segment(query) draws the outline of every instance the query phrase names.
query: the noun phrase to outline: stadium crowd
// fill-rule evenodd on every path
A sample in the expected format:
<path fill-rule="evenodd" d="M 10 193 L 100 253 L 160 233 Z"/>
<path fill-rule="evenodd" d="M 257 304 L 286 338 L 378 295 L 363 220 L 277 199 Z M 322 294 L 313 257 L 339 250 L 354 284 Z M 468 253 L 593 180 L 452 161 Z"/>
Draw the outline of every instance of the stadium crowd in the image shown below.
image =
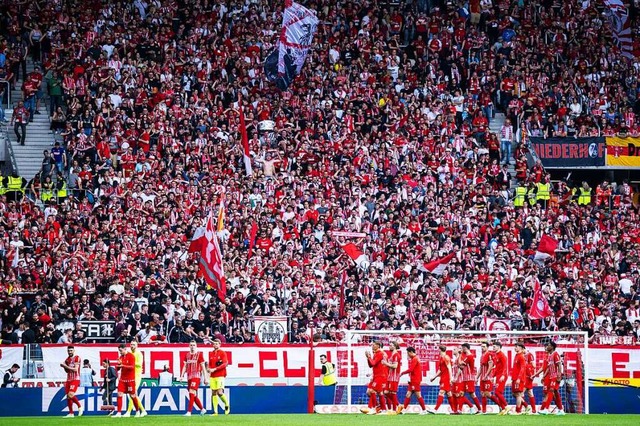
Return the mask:
<path fill-rule="evenodd" d="M 325 341 L 342 340 L 346 328 L 393 329 L 482 329 L 485 318 L 509 318 L 511 327 L 526 330 L 588 330 L 594 339 L 640 339 L 639 234 L 634 188 L 627 182 L 604 182 L 595 190 L 568 181 L 546 186 L 550 178 L 540 164 L 528 168 L 526 136 L 638 135 L 638 62 L 622 58 L 612 39 L 601 5 L 593 1 L 420 0 L 400 2 L 317 0 L 304 3 L 317 11 L 320 24 L 301 76 L 283 93 L 265 80 L 261 62 L 279 39 L 282 3 L 263 0 L 31 1 L 3 2 L 0 78 L 26 85 L 24 104 L 34 114 L 46 91 L 56 144 L 43 156 L 41 173 L 12 192 L 7 176 L 0 206 L 0 288 L 2 292 L 2 342 L 84 342 L 79 319 L 116 320 L 115 337 L 120 343 L 136 336 L 143 342 L 210 342 L 215 335 L 231 343 L 253 342 L 252 315 L 290 315 L 289 342 L 307 342 L 312 328 Z M 220 302 L 197 275 L 198 264 L 188 248 L 192 234 L 218 205 L 224 190 L 226 215 L 221 236 L 228 297 Z M 370 257 L 367 271 L 354 266 L 330 231 L 365 232 L 355 243 Z M 239 130 L 238 96 L 243 95 L 254 175 L 245 176 Z M 528 317 L 537 280 L 556 315 L 541 320 Z M 555 258 L 542 265 L 532 261 L 541 235 L 553 235 L 560 243 Z M 454 251 L 457 255 L 442 276 L 428 273 L 418 266 Z M 510 120 L 497 135 L 488 130 L 496 112 L 504 112 Z M 630 3 L 631 28 L 638 29 L 638 1 Z M 531 188 L 524 203 L 516 201 L 516 187 Z M 28 59 L 42 66 L 26 76 Z M 549 198 L 540 195 L 539 184 L 550 189 Z M 515 177 L 506 163 L 515 162 Z"/>

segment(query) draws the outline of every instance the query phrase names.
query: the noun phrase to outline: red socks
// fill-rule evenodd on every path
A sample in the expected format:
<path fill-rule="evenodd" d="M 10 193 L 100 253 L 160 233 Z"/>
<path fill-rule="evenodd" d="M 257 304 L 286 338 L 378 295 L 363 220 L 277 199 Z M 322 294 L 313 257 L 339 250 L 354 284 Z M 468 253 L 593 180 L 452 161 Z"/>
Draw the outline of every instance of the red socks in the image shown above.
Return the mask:
<path fill-rule="evenodd" d="M 405 409 L 407 408 L 410 402 L 410 398 L 405 398 L 404 401 L 403 405 Z M 438 398 L 440 399 L 441 397 L 439 396 Z"/>
<path fill-rule="evenodd" d="M 122 398 L 123 397 L 119 396 L 117 398 L 117 412 L 120 412 L 122 409 Z"/>
<path fill-rule="evenodd" d="M 379 397 L 379 401 L 381 410 L 385 411 L 387 409 L 386 404 L 386 399 L 384 394 L 380 394 Z"/>
<path fill-rule="evenodd" d="M 486 412 L 487 402 L 487 397 L 483 396 L 481 398 L 482 402 L 481 406 L 481 410 L 484 414 Z"/>
<path fill-rule="evenodd" d="M 370 394 L 369 399 L 368 408 L 374 408 L 376 405 L 375 398 L 376 400 L 376 395 L 377 394 L 374 393 Z"/>
<path fill-rule="evenodd" d="M 560 395 L 559 391 L 554 391 L 555 399 L 555 403 L 557 407 L 559 410 L 563 410 L 563 406 Z"/>
<path fill-rule="evenodd" d="M 419 397 L 418 400 L 418 402 L 420 406 L 423 411 L 427 409 L 426 408 L 423 397 Z"/>
<path fill-rule="evenodd" d="M 437 411 L 439 407 L 440 407 L 444 400 L 444 396 L 442 395 L 438 395 L 437 400 L 437 402 L 434 408 L 434 410 L 436 410 Z M 406 399 L 405 402 L 405 408 L 408 404 L 408 399 Z M 451 403 L 451 400 L 450 401 Z"/>
<path fill-rule="evenodd" d="M 70 415 L 74 413 L 73 406 L 73 400 L 69 398 L 67 398 L 67 403 Z"/>
<path fill-rule="evenodd" d="M 532 409 L 532 412 L 535 413 L 536 413 L 536 404 L 535 397 L 533 396 L 529 396 L 529 403 Z"/>
<path fill-rule="evenodd" d="M 478 411 L 479 411 L 481 407 L 480 406 L 480 402 L 477 396 L 474 395 L 473 397 L 473 401 Z"/>
<path fill-rule="evenodd" d="M 194 402 L 194 397 L 195 395 L 191 393 L 189 393 L 188 411 L 190 413 L 191 413 L 193 408 Z"/>

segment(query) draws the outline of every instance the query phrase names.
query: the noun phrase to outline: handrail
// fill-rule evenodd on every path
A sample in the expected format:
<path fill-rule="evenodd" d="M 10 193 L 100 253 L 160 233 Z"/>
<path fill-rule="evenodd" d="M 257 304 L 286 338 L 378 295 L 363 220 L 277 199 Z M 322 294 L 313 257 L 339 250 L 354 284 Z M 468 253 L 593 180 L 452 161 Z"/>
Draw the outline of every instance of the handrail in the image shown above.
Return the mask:
<path fill-rule="evenodd" d="M 14 172 L 18 172 L 18 170 L 11 142 L 9 135 L 9 130 L 8 126 L 5 126 L 5 137 L 6 141 L 5 150 L 5 161 L 9 166 L 8 174 L 12 174 Z"/>
<path fill-rule="evenodd" d="M 5 84 L 6 84 L 7 88 L 7 109 L 10 109 L 11 107 L 11 86 L 9 81 L 7 80 L 0 80 L 0 83 Z"/>

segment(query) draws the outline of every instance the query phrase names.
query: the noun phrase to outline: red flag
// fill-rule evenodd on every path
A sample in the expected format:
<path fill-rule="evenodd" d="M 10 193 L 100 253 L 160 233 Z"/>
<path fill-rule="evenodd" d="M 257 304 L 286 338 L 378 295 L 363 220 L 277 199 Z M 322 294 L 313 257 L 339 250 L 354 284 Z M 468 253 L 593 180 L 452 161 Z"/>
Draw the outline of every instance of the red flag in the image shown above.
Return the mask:
<path fill-rule="evenodd" d="M 418 321 L 416 320 L 413 309 L 413 303 L 410 303 L 408 310 L 409 320 L 410 318 L 411 324 L 413 329 L 418 329 L 419 327 Z"/>
<path fill-rule="evenodd" d="M 216 228 L 218 232 L 222 231 L 224 229 L 225 209 L 225 194 L 224 189 L 220 197 L 220 203 L 218 212 L 217 223 L 217 228 Z"/>
<path fill-rule="evenodd" d="M 532 304 L 531 308 L 529 310 L 529 317 L 532 319 L 543 319 L 554 315 L 554 313 L 550 307 L 548 302 L 542 293 L 539 283 L 535 286 Z"/>
<path fill-rule="evenodd" d="M 222 253 L 219 245 L 213 218 L 213 214 L 209 214 L 204 234 L 204 241 L 200 249 L 199 272 L 204 278 L 207 283 L 208 287 L 215 289 L 220 300 L 226 299 L 226 282 L 223 268 Z"/>
<path fill-rule="evenodd" d="M 251 159 L 250 154 L 248 138 L 245 120 L 244 113 L 242 106 L 241 96 L 240 94 L 238 98 L 238 102 L 240 113 L 240 129 L 242 141 L 243 153 L 243 157 L 245 168 L 246 176 L 251 176 L 253 172 L 252 171 Z"/>
<path fill-rule="evenodd" d="M 370 264 L 368 256 L 363 253 L 361 249 L 360 249 L 353 243 L 348 243 L 344 245 L 343 244 L 342 248 L 358 267 L 364 270 L 368 269 Z"/>
<path fill-rule="evenodd" d="M 558 246 L 558 241 L 551 237 L 547 235 L 543 235 L 540 240 L 534 259 L 534 260 L 543 262 L 547 259 L 555 256 L 555 252 Z"/>
<path fill-rule="evenodd" d="M 455 253 L 452 253 L 442 258 L 437 259 L 428 263 L 426 263 L 421 267 L 419 269 L 427 271 L 435 275 L 442 275 L 448 265 L 453 259 L 455 257 Z"/>
<path fill-rule="evenodd" d="M 257 234 L 258 229 L 257 222 L 253 220 L 250 231 L 249 245 L 249 249 L 247 259 L 248 259 L 252 256 L 252 252 L 255 245 Z"/>

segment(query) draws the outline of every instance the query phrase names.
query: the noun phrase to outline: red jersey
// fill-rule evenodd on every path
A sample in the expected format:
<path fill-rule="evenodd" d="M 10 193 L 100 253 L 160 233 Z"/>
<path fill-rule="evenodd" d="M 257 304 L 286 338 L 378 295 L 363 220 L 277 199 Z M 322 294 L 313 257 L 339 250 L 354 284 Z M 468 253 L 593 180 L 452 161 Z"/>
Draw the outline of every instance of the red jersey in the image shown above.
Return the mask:
<path fill-rule="evenodd" d="M 391 354 L 390 358 L 388 360 L 389 363 L 397 363 L 397 368 L 392 368 L 388 367 L 388 382 L 398 382 L 400 378 L 401 366 L 402 357 L 401 352 L 397 351 Z"/>
<path fill-rule="evenodd" d="M 75 355 L 70 357 L 67 357 L 64 363 L 68 367 L 72 368 L 73 371 L 67 369 L 67 381 L 79 380 L 79 373 L 78 368 L 81 364 L 80 356 Z"/>
<path fill-rule="evenodd" d="M 533 376 L 535 372 L 535 360 L 533 354 L 529 352 L 526 352 L 525 358 L 526 362 L 525 373 L 526 371 L 526 376 L 528 379 L 533 377 Z"/>
<path fill-rule="evenodd" d="M 459 362 L 464 364 L 462 368 L 462 381 L 476 381 L 476 373 L 477 373 L 475 365 L 475 356 L 471 353 L 468 354 L 462 353 L 459 358 Z"/>
<path fill-rule="evenodd" d="M 450 382 L 451 380 L 450 370 L 451 364 L 451 360 L 449 356 L 445 355 L 440 357 L 439 366 L 441 382 Z"/>
<path fill-rule="evenodd" d="M 210 377 L 227 377 L 227 371 L 228 361 L 226 352 L 220 349 L 213 351 L 209 353 L 209 359 L 208 364 L 210 369 L 218 368 L 216 370 L 210 373 Z"/>
<path fill-rule="evenodd" d="M 385 354 L 381 349 L 373 353 L 372 358 L 368 359 L 368 364 L 373 370 L 373 374 L 374 382 L 376 378 L 382 378 L 386 379 L 388 374 L 387 372 L 388 368 L 382 364 L 382 360 L 385 358 Z"/>
<path fill-rule="evenodd" d="M 185 357 L 186 374 L 188 379 L 192 379 L 196 378 L 199 379 L 201 375 L 201 366 L 204 361 L 204 358 L 202 352 L 197 352 L 195 353 L 188 353 Z"/>
<path fill-rule="evenodd" d="M 417 356 L 409 359 L 409 363 L 407 371 L 409 375 L 409 383 L 417 385 L 421 383 L 422 377 L 422 367 L 420 362 Z"/>
<path fill-rule="evenodd" d="M 559 365 L 561 361 L 560 356 L 556 351 L 545 355 L 545 357 L 543 366 L 544 374 L 545 379 L 556 380 L 559 378 L 560 372 L 558 365 Z"/>
<path fill-rule="evenodd" d="M 515 356 L 511 370 L 511 376 L 513 383 L 517 380 L 524 382 L 526 375 L 526 361 L 524 353 L 519 353 L 515 355 Z"/>
<path fill-rule="evenodd" d="M 480 381 L 491 381 L 494 376 L 494 369 L 490 370 L 490 363 L 493 363 L 493 357 L 491 352 L 487 351 L 482 356 L 480 362 Z"/>
<path fill-rule="evenodd" d="M 123 356 L 119 357 L 119 361 L 121 366 L 120 381 L 126 382 L 135 380 L 135 356 L 130 352 L 126 352 Z"/>
<path fill-rule="evenodd" d="M 499 379 L 500 377 L 505 376 L 506 378 L 507 372 L 507 358 L 505 354 L 501 351 L 496 352 L 493 358 L 494 366 L 494 376 Z"/>

